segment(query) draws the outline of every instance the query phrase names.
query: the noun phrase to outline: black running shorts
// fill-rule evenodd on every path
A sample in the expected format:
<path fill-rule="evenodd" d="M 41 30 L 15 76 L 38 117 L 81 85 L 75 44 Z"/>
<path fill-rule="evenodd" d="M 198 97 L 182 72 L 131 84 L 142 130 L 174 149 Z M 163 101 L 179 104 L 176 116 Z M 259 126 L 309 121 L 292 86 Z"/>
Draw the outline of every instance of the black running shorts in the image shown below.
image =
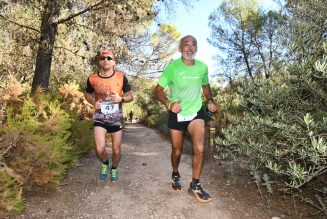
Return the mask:
<path fill-rule="evenodd" d="M 117 132 L 121 130 L 122 130 L 122 126 L 110 126 L 102 123 L 96 122 L 94 122 L 94 127 L 97 126 L 101 127 L 107 130 L 107 133 L 112 133 Z"/>
<path fill-rule="evenodd" d="M 203 109 L 201 108 L 197 113 L 196 117 L 191 120 L 192 121 L 179 122 L 177 120 L 177 114 L 172 112 L 173 111 L 169 111 L 168 124 L 168 128 L 171 129 L 183 131 L 186 131 L 188 126 L 191 122 L 196 119 L 200 119 L 204 120 L 205 114 Z"/>

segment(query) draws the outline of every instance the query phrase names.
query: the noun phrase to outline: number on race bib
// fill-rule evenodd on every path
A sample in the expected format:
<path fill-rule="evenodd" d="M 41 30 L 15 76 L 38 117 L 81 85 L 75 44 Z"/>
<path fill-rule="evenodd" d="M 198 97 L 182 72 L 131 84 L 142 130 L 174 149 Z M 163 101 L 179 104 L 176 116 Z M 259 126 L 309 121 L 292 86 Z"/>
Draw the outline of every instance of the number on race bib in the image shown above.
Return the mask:
<path fill-rule="evenodd" d="M 101 112 L 104 114 L 111 114 L 115 113 L 119 111 L 119 104 L 112 103 L 108 102 L 102 102 L 101 105 Z"/>

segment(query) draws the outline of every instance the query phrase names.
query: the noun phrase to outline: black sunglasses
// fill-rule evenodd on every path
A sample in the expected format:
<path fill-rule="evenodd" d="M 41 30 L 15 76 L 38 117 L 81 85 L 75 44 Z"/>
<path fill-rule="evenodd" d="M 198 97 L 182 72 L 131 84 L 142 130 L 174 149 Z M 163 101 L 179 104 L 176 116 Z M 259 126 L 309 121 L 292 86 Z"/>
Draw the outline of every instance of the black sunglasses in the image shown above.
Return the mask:
<path fill-rule="evenodd" d="M 106 58 L 109 62 L 110 61 L 114 59 L 110 56 L 103 56 L 99 58 L 101 59 L 99 60 L 106 60 Z"/>

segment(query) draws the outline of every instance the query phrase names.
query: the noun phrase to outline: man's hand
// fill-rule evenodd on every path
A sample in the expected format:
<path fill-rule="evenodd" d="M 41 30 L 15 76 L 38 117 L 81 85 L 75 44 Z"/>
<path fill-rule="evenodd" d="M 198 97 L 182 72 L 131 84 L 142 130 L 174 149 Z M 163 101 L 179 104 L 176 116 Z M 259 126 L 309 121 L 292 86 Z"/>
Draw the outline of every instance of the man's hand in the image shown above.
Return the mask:
<path fill-rule="evenodd" d="M 98 109 L 96 110 L 101 109 L 101 105 L 102 99 L 100 99 L 96 101 L 95 104 L 95 109 Z"/>
<path fill-rule="evenodd" d="M 217 111 L 217 107 L 215 103 L 211 100 L 209 100 L 208 103 L 208 110 L 213 113 Z"/>
<path fill-rule="evenodd" d="M 175 113 L 179 113 L 181 110 L 182 109 L 180 103 L 181 103 L 181 99 L 180 99 L 176 102 L 171 103 L 171 105 L 170 110 Z"/>
<path fill-rule="evenodd" d="M 122 101 L 122 97 L 120 96 L 119 95 L 116 91 L 112 91 L 110 95 L 111 99 L 112 102 L 117 103 L 121 102 Z"/>

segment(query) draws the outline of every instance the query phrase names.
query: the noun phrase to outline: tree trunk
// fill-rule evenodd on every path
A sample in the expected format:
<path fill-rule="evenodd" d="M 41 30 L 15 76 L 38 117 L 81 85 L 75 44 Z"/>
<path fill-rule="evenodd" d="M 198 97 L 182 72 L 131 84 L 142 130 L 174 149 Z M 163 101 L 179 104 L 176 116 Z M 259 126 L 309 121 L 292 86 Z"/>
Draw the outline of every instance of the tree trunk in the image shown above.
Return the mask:
<path fill-rule="evenodd" d="M 45 6 L 43 16 L 42 14 L 41 33 L 39 44 L 36 60 L 36 65 L 32 85 L 32 91 L 35 91 L 39 87 L 47 91 L 49 83 L 51 66 L 52 60 L 53 50 L 58 29 L 56 22 L 59 16 L 60 8 L 59 0 L 48 0 Z"/>

